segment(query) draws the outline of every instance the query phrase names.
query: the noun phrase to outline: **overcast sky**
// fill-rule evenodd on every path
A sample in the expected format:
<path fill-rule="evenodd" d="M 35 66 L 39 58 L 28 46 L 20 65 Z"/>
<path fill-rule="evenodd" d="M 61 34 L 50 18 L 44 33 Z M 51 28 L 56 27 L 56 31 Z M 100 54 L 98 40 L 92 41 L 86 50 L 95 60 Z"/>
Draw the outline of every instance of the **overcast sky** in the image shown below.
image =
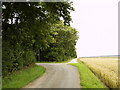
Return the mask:
<path fill-rule="evenodd" d="M 71 26 L 77 29 L 78 32 L 79 30 L 79 39 L 76 46 L 77 51 L 77 55 L 78 57 L 89 56 L 93 56 L 110 55 L 117 55 L 118 53 L 118 0 L 72 0 L 73 2 L 73 6 L 75 9 L 75 11 L 70 13 L 72 17 L 73 23 L 71 23 Z"/>

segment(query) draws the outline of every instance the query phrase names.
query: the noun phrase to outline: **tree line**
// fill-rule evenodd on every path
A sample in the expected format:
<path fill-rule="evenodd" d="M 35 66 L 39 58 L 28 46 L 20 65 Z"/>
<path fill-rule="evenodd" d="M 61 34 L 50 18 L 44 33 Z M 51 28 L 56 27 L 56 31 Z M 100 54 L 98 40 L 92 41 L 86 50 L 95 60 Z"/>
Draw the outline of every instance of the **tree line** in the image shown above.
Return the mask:
<path fill-rule="evenodd" d="M 3 77 L 12 73 L 13 72 L 21 69 L 35 63 L 37 61 L 65 61 L 71 58 L 76 57 L 75 45 L 78 38 L 77 33 L 78 33 L 74 28 L 70 27 L 70 23 L 71 19 L 70 12 L 74 10 L 74 9 L 71 2 L 3 2 L 2 5 L 2 69 Z M 62 18 L 63 20 L 60 19 Z"/>

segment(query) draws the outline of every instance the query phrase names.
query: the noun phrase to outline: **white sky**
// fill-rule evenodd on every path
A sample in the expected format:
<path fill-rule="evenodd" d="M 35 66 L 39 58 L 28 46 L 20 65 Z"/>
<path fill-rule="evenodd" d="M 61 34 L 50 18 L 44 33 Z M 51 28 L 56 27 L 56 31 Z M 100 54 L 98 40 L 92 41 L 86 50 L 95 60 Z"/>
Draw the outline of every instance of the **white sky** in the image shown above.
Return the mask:
<path fill-rule="evenodd" d="M 120 0 L 72 0 L 73 2 L 73 6 L 75 9 L 75 11 L 70 13 L 72 17 L 73 23 L 71 23 L 71 26 L 75 28 L 79 31 L 79 39 L 76 46 L 77 50 L 77 55 L 78 57 L 89 56 L 93 56 L 110 55 L 117 55 L 118 53 L 118 1 Z"/>

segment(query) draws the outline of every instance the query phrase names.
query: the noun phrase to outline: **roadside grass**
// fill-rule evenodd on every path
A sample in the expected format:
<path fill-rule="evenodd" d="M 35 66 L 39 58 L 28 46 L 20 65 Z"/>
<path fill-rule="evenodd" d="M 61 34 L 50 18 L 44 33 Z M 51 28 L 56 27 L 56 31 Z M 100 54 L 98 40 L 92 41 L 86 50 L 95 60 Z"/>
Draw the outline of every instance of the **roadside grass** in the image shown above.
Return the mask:
<path fill-rule="evenodd" d="M 47 61 L 43 62 L 39 61 L 36 63 L 67 63 L 74 59 L 73 57 L 72 59 L 70 59 L 65 61 L 55 62 L 57 61 L 51 62 L 52 61 L 49 62 Z"/>
<path fill-rule="evenodd" d="M 39 77 L 40 75 L 41 77 L 44 73 L 46 69 L 45 68 L 41 66 L 34 65 L 32 66 L 27 68 L 14 73 L 10 75 L 3 78 L 2 80 L 2 84 L 3 86 L 2 87 L 3 89 L 8 88 L 21 88 L 28 84 L 32 81 Z"/>
<path fill-rule="evenodd" d="M 69 64 L 77 67 L 80 74 L 80 84 L 82 87 L 83 88 L 104 88 L 101 90 L 110 90 L 96 77 L 84 63 L 80 62 L 79 63 L 71 64 Z"/>
<path fill-rule="evenodd" d="M 119 71 L 118 66 L 119 68 L 118 63 L 118 59 L 116 58 L 80 58 L 79 57 L 78 62 L 82 62 L 96 75 L 105 85 L 111 89 L 116 88 L 120 87 L 119 86 L 119 81 L 118 83 L 119 78 L 118 75 Z"/>

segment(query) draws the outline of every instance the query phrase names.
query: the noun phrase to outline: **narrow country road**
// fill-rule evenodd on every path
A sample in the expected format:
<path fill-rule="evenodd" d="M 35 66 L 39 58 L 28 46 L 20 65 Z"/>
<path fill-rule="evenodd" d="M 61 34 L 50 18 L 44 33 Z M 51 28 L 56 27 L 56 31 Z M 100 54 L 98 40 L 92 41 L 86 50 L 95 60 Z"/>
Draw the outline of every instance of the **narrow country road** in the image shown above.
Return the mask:
<path fill-rule="evenodd" d="M 35 80 L 23 88 L 80 88 L 80 85 L 79 72 L 78 72 L 76 67 L 69 65 L 66 63 L 56 63 L 58 64 L 54 63 L 56 64 L 41 63 L 37 63 L 37 65 L 39 65 L 43 66 L 47 69 L 45 74 L 41 77 Z M 73 61 L 74 63 L 74 60 Z"/>

